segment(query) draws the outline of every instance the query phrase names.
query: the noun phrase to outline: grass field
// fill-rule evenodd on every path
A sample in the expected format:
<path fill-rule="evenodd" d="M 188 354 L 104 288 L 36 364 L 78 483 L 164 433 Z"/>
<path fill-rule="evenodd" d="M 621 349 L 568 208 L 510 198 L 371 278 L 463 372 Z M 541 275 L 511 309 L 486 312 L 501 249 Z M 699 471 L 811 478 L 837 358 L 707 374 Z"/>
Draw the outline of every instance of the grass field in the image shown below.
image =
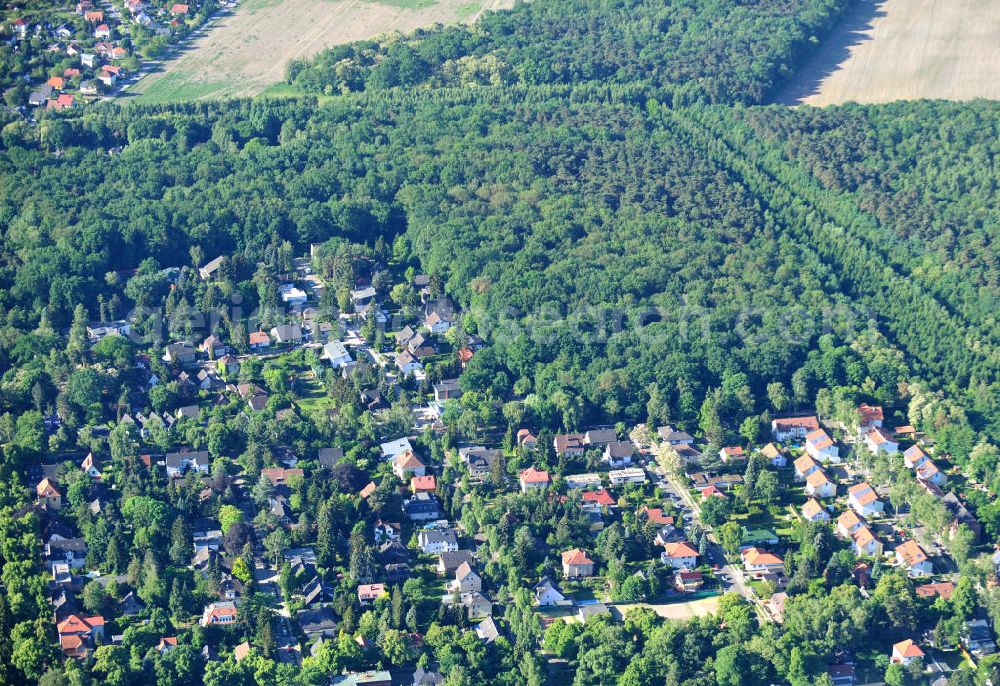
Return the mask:
<path fill-rule="evenodd" d="M 964 100 L 980 98 L 1000 99 L 1000 3 L 996 0 L 859 0 L 854 9 L 777 98 L 780 104 L 805 104 L 819 106 L 849 102 L 872 103 L 925 98 Z"/>
<path fill-rule="evenodd" d="M 159 103 L 214 98 L 253 96 L 267 91 L 269 95 L 281 95 L 280 82 L 284 77 L 287 61 L 312 56 L 327 47 L 396 31 L 405 32 L 432 24 L 474 21 L 483 11 L 511 6 L 513 0 L 244 0 L 234 12 L 225 16 L 173 58 L 160 65 L 161 70 L 149 74 L 130 89 L 131 96 L 122 98 L 123 102 Z"/>

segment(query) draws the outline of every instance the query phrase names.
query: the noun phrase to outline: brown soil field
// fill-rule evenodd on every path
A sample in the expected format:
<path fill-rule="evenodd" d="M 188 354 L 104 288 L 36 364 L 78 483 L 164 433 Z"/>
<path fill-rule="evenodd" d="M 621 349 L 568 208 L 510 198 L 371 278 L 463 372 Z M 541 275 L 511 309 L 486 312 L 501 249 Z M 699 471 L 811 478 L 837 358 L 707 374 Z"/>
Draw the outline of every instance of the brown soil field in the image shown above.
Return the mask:
<path fill-rule="evenodd" d="M 163 102 L 257 95 L 282 81 L 288 60 L 312 56 L 330 46 L 394 32 L 405 32 L 439 23 L 472 22 L 484 11 L 509 7 L 513 0 L 244 0 L 234 11 L 222 16 L 199 36 L 129 89 L 124 101 Z"/>
<path fill-rule="evenodd" d="M 805 104 L 819 106 L 849 102 L 874 103 L 925 98 L 964 100 L 979 98 L 1000 99 L 1000 3 L 996 0 L 860 0 L 855 8 L 779 95 L 775 102 L 791 105 Z"/>

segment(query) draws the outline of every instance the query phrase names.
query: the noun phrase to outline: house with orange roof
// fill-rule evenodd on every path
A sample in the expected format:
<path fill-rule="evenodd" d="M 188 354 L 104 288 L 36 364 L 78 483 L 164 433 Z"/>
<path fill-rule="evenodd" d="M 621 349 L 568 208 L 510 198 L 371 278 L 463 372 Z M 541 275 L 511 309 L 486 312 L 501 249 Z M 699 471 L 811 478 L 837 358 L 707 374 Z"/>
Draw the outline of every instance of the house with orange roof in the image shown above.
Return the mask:
<path fill-rule="evenodd" d="M 899 444 L 889 433 L 880 427 L 874 427 L 864 434 L 864 444 L 873 454 L 878 455 L 882 453 L 889 454 L 895 454 L 898 450 Z"/>
<path fill-rule="evenodd" d="M 802 455 L 794 461 L 793 466 L 796 480 L 801 481 L 805 481 L 808 476 L 814 472 L 820 469 L 820 465 L 809 455 Z"/>
<path fill-rule="evenodd" d="M 521 471 L 519 475 L 519 483 L 522 492 L 527 492 L 534 489 L 545 489 L 550 485 L 551 481 L 548 471 L 535 469 L 533 466 Z"/>
<path fill-rule="evenodd" d="M 376 491 L 377 485 L 373 482 L 369 482 L 359 493 L 362 499 L 366 499 L 372 495 Z"/>
<path fill-rule="evenodd" d="M 98 615 L 85 617 L 73 613 L 56 625 L 61 648 L 66 657 L 83 658 L 88 656 L 96 640 L 103 640 L 105 621 L 103 617 Z"/>
<path fill-rule="evenodd" d="M 839 448 L 829 435 L 822 429 L 817 429 L 808 433 L 805 438 L 805 452 L 819 462 L 840 462 L 839 452 Z"/>
<path fill-rule="evenodd" d="M 177 637 L 162 637 L 156 647 L 157 650 L 162 656 L 178 646 Z"/>
<path fill-rule="evenodd" d="M 930 459 L 924 451 L 917 445 L 913 445 L 903 452 L 904 464 L 907 468 L 913 470 Z"/>
<path fill-rule="evenodd" d="M 808 475 L 806 479 L 805 493 L 810 496 L 821 499 L 834 497 L 836 494 L 836 486 L 827 476 L 822 470 L 817 470 Z"/>
<path fill-rule="evenodd" d="M 850 538 L 853 533 L 860 527 L 866 524 L 853 509 L 847 509 L 837 519 L 837 531 L 843 538 Z"/>
<path fill-rule="evenodd" d="M 581 494 L 581 499 L 585 506 L 589 504 L 593 507 L 614 507 L 617 503 L 613 496 L 603 488 L 595 491 L 586 491 Z"/>
<path fill-rule="evenodd" d="M 715 485 L 713 484 L 698 490 L 703 500 L 713 497 L 720 498 L 724 500 L 728 500 L 728 496 Z"/>
<path fill-rule="evenodd" d="M 56 510 L 61 509 L 62 503 L 60 491 L 55 486 L 49 478 L 43 478 L 36 486 L 36 505 L 43 506 Z"/>
<path fill-rule="evenodd" d="M 853 552 L 860 557 L 881 557 L 883 550 L 883 544 L 874 534 L 866 524 L 863 524 L 851 534 Z"/>
<path fill-rule="evenodd" d="M 779 556 L 756 547 L 752 547 L 744 550 L 740 553 L 745 571 L 751 576 L 757 578 L 774 574 L 780 573 L 784 571 L 784 560 Z"/>
<path fill-rule="evenodd" d="M 664 550 L 661 554 L 661 562 L 675 569 L 694 569 L 697 565 L 698 552 L 687 541 L 675 541 L 664 544 Z"/>
<path fill-rule="evenodd" d="M 392 469 L 394 474 L 404 482 L 411 476 L 426 476 L 426 468 L 423 462 L 411 451 L 405 451 L 396 455 L 392 459 Z"/>
<path fill-rule="evenodd" d="M 517 445 L 527 450 L 534 449 L 537 445 L 537 438 L 528 428 L 521 428 L 517 434 Z"/>
<path fill-rule="evenodd" d="M 866 518 L 879 515 L 883 512 L 884 506 L 874 488 L 868 482 L 864 482 L 851 486 L 848 490 L 848 505 L 860 516 Z"/>
<path fill-rule="evenodd" d="M 410 482 L 410 488 L 412 493 L 429 493 L 436 490 L 436 478 L 432 475 L 424 475 L 422 476 L 413 476 Z"/>
<path fill-rule="evenodd" d="M 814 498 L 809 498 L 803 506 L 801 510 L 803 518 L 810 522 L 825 522 L 830 520 L 830 513 Z"/>
<path fill-rule="evenodd" d="M 895 551 L 895 557 L 897 564 L 905 568 L 910 577 L 919 577 L 929 575 L 933 573 L 933 566 L 926 553 L 916 541 L 912 540 L 908 540 L 897 547 Z"/>
<path fill-rule="evenodd" d="M 916 467 L 914 471 L 918 480 L 932 484 L 936 486 L 941 486 L 947 481 L 947 477 L 936 465 L 933 461 L 928 460 Z"/>
<path fill-rule="evenodd" d="M 733 462 L 731 461 L 742 459 L 745 457 L 744 449 L 740 446 L 732 446 L 730 447 L 723 447 L 719 453 L 720 460 L 724 463 Z"/>
<path fill-rule="evenodd" d="M 767 458 L 772 467 L 783 468 L 787 466 L 787 458 L 785 452 L 774 443 L 772 442 L 761 448 L 760 453 L 766 458 Z"/>
<path fill-rule="evenodd" d="M 59 76 L 53 76 L 48 79 L 47 84 L 55 90 L 61 90 L 64 88 L 65 82 L 64 78 Z"/>
<path fill-rule="evenodd" d="M 932 599 L 939 596 L 945 600 L 950 600 L 955 590 L 955 584 L 949 581 L 947 582 L 931 583 L 918 586 L 914 589 L 917 596 L 923 598 Z"/>
<path fill-rule="evenodd" d="M 101 473 L 96 460 L 93 455 L 93 453 L 88 453 L 88 454 L 81 463 L 81 468 L 87 476 L 94 480 L 101 479 Z"/>
<path fill-rule="evenodd" d="M 640 512 L 645 515 L 647 520 L 658 526 L 674 525 L 675 521 L 675 517 L 664 515 L 662 508 L 643 508 Z"/>
<path fill-rule="evenodd" d="M 304 477 L 304 471 L 299 468 L 266 468 L 261 470 L 261 476 L 269 480 L 274 486 L 285 485 L 294 477 Z"/>
<path fill-rule="evenodd" d="M 575 548 L 564 552 L 561 554 L 563 575 L 565 578 L 574 579 L 590 577 L 594 575 L 594 562 L 582 549 Z"/>
<path fill-rule="evenodd" d="M 234 625 L 237 620 L 238 612 L 234 601 L 221 601 L 206 605 L 203 609 L 203 614 L 198 623 L 203 627 L 212 625 L 227 626 Z"/>
<path fill-rule="evenodd" d="M 926 655 L 912 639 L 907 639 L 898 643 L 894 644 L 890 660 L 895 664 L 908 665 L 916 660 L 920 660 Z"/>

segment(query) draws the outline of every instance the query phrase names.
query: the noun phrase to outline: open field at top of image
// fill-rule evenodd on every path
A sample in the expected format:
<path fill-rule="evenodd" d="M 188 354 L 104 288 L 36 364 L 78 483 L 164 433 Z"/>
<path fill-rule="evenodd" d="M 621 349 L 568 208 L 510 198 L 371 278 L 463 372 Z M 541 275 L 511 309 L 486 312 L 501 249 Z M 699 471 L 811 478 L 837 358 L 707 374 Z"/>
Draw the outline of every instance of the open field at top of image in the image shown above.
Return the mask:
<path fill-rule="evenodd" d="M 270 94 L 279 93 L 288 60 L 312 56 L 328 47 L 397 31 L 406 32 L 434 24 L 475 20 L 482 12 L 511 6 L 511 0 L 245 0 L 231 13 L 224 16 L 172 58 L 137 83 L 123 102 L 160 103 L 213 98 L 254 96 L 266 91 Z"/>
<path fill-rule="evenodd" d="M 781 104 L 803 104 L 820 106 L 850 102 L 875 103 L 926 98 L 960 100 L 979 98 L 1000 99 L 1000 3 L 995 0 L 859 0 L 853 10 L 824 42 L 813 58 L 796 71 L 796 75 L 775 100 Z"/>

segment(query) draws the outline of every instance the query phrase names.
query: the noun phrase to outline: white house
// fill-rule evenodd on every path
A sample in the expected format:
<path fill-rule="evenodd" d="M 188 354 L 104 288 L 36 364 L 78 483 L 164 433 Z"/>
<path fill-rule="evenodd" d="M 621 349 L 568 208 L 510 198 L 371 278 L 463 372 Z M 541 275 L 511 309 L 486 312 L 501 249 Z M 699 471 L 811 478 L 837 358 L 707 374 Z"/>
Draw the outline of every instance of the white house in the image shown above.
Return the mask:
<path fill-rule="evenodd" d="M 566 604 L 566 597 L 562 594 L 560 589 L 547 577 L 543 577 L 534 589 L 535 603 L 540 606 L 552 606 Z"/>
<path fill-rule="evenodd" d="M 279 294 L 283 302 L 291 308 L 296 309 L 301 308 L 307 301 L 308 297 L 306 293 L 292 284 L 281 284 L 279 287 Z"/>
<path fill-rule="evenodd" d="M 771 426 L 772 436 L 777 442 L 797 441 L 803 440 L 808 433 L 819 428 L 818 420 L 816 416 L 806 416 L 802 417 L 796 417 L 777 419 L 772 420 Z"/>
<path fill-rule="evenodd" d="M 330 341 L 323 346 L 322 359 L 328 360 L 333 368 L 340 368 L 350 365 L 353 361 L 350 355 L 341 341 Z"/>
<path fill-rule="evenodd" d="M 167 453 L 165 459 L 166 475 L 170 478 L 178 478 L 188 471 L 194 471 L 206 474 L 210 472 L 210 457 L 207 450 L 191 451 Z"/>
<path fill-rule="evenodd" d="M 894 644 L 891 657 L 891 662 L 896 664 L 907 665 L 913 662 L 921 659 L 926 655 L 912 639 L 907 639 L 898 643 Z"/>
<path fill-rule="evenodd" d="M 612 467 L 617 468 L 624 467 L 631 464 L 635 447 L 631 441 L 613 441 L 606 445 L 602 458 L 602 462 Z"/>
<path fill-rule="evenodd" d="M 778 556 L 755 547 L 744 550 L 740 553 L 744 566 L 745 571 L 751 576 L 756 577 L 783 572 L 784 568 L 784 561 Z"/>
<path fill-rule="evenodd" d="M 439 554 L 447 552 L 454 552 L 459 550 L 458 540 L 454 530 L 435 530 L 431 529 L 418 532 L 417 542 L 420 549 L 424 554 Z"/>
<path fill-rule="evenodd" d="M 817 461 L 840 462 L 839 449 L 830 436 L 822 429 L 817 429 L 808 433 L 805 439 L 805 451 Z"/>
<path fill-rule="evenodd" d="M 642 484 L 646 483 L 647 479 L 646 475 L 643 469 L 634 467 L 617 470 L 611 470 L 608 474 L 610 485 L 615 486 L 622 485 L 627 483 Z"/>
<path fill-rule="evenodd" d="M 455 573 L 455 577 L 450 586 L 449 591 L 456 592 L 462 594 L 482 591 L 482 578 L 472 568 L 468 561 L 461 563 Z"/>
<path fill-rule="evenodd" d="M 822 470 L 816 470 L 809 475 L 806 479 L 805 493 L 809 496 L 822 499 L 835 497 L 836 493 L 836 486 L 827 476 Z"/>
<path fill-rule="evenodd" d="M 407 351 L 405 351 L 396 355 L 395 363 L 400 373 L 405 375 L 414 374 L 418 371 L 422 370 L 422 364 Z"/>
<path fill-rule="evenodd" d="M 452 317 L 449 313 L 436 310 L 430 313 L 425 319 L 424 324 L 427 329 L 433 334 L 443 334 L 451 328 L 453 321 Z"/>
<path fill-rule="evenodd" d="M 920 577 L 929 575 L 933 573 L 933 565 L 924 551 L 914 540 L 908 540 L 896 548 L 895 553 L 896 563 L 905 568 L 911 577 Z"/>
<path fill-rule="evenodd" d="M 862 524 L 851 535 L 852 545 L 852 549 L 855 554 L 860 557 L 881 557 L 883 550 L 883 545 L 870 529 L 867 525 Z"/>
<path fill-rule="evenodd" d="M 825 522 L 830 520 L 829 512 L 814 498 L 809 498 L 802 508 L 802 515 L 807 521 L 814 522 Z"/>
<path fill-rule="evenodd" d="M 661 554 L 661 562 L 675 569 L 692 569 L 696 567 L 697 563 L 698 552 L 688 543 L 684 541 L 677 541 L 675 542 L 670 542 L 664 545 L 664 550 Z"/>
<path fill-rule="evenodd" d="M 866 518 L 879 515 L 884 511 L 884 504 L 880 501 L 877 493 L 871 485 L 866 482 L 862 482 L 849 488 L 848 493 L 848 503 L 850 507 L 862 517 Z"/>
<path fill-rule="evenodd" d="M 898 442 L 895 441 L 890 434 L 880 427 L 873 427 L 864 435 L 864 443 L 873 454 L 877 455 L 881 453 L 894 454 L 898 451 Z"/>
<path fill-rule="evenodd" d="M 820 469 L 820 465 L 809 455 L 802 455 L 793 462 L 795 479 L 801 481 L 805 481 L 808 476 Z"/>
<path fill-rule="evenodd" d="M 404 437 L 395 440 L 380 444 L 381 454 L 384 459 L 390 459 L 401 453 L 414 450 L 408 438 Z"/>

